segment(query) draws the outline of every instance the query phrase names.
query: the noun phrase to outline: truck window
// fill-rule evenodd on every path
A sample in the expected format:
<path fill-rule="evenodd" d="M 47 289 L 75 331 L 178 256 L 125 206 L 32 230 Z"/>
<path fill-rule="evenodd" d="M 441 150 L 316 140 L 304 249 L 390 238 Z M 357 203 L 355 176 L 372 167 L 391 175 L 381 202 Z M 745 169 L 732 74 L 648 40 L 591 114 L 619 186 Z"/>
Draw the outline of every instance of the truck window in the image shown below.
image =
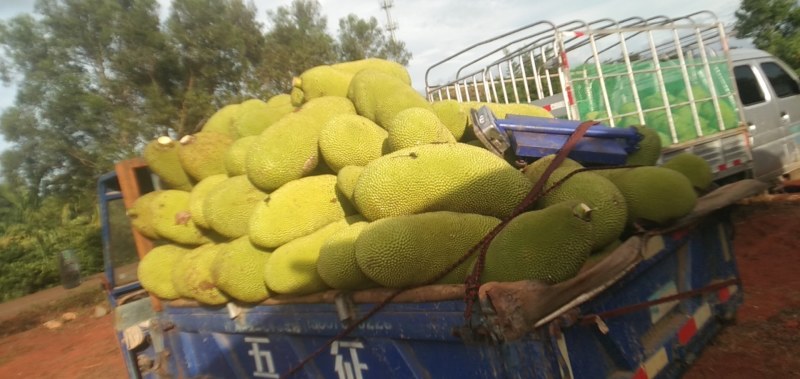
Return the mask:
<path fill-rule="evenodd" d="M 734 75 L 742 103 L 746 106 L 762 102 L 765 100 L 764 95 L 756 77 L 752 69 L 749 65 L 742 65 L 734 67 Z"/>
<path fill-rule="evenodd" d="M 761 66 L 776 94 L 780 98 L 800 94 L 800 89 L 797 82 L 781 67 L 777 64 L 772 62 L 761 63 Z"/>

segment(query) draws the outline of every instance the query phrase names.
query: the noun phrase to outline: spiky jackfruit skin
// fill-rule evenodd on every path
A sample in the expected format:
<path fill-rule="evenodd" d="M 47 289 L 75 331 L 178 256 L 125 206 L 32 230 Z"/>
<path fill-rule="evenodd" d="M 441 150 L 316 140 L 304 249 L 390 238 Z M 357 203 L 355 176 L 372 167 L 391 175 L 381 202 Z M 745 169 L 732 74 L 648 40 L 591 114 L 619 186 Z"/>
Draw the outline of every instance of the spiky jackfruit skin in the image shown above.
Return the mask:
<path fill-rule="evenodd" d="M 147 163 L 150 170 L 157 175 L 166 188 L 190 191 L 193 185 L 189 176 L 181 165 L 178 155 L 180 148 L 180 144 L 167 137 L 163 137 L 152 141 L 145 146 L 143 153 L 143 157 Z"/>
<path fill-rule="evenodd" d="M 304 102 L 304 96 L 303 91 L 299 88 L 295 88 L 297 87 L 291 89 L 290 94 L 290 102 L 292 106 L 296 107 L 300 107 Z"/>
<path fill-rule="evenodd" d="M 264 131 L 251 146 L 246 155 L 245 168 L 248 177 L 254 185 L 266 192 L 270 192 L 293 180 L 299 179 L 309 174 L 316 168 L 319 161 L 318 142 L 318 122 L 313 118 L 296 113 L 292 113 L 283 118 Z"/>
<path fill-rule="evenodd" d="M 249 223 L 249 235 L 253 244 L 266 248 L 276 248 L 292 240 L 309 234 L 330 223 L 343 219 L 348 215 L 355 213 L 341 193 L 336 190 L 336 176 L 330 175 L 321 175 L 302 178 L 288 183 L 268 195 L 264 200 L 257 203 L 254 210 Z"/>
<path fill-rule="evenodd" d="M 555 154 L 551 154 L 542 157 L 534 161 L 530 164 L 524 167 L 522 171 L 529 180 L 533 183 L 537 182 L 555 158 Z M 567 168 L 571 171 L 578 169 L 583 168 L 581 164 L 569 158 L 565 158 L 557 168 Z"/>
<path fill-rule="evenodd" d="M 355 253 L 355 243 L 361 232 L 368 224 L 368 222 L 357 222 L 338 231 L 327 238 L 321 247 L 317 264 L 317 271 L 321 279 L 331 288 L 346 290 L 358 290 L 377 287 L 378 285 L 363 273 L 357 264 Z"/>
<path fill-rule="evenodd" d="M 672 157 L 661 166 L 662 167 L 674 170 L 686 176 L 695 188 L 702 192 L 707 190 L 711 185 L 713 181 L 713 175 L 709 163 L 701 157 L 691 153 L 682 153 Z"/>
<path fill-rule="evenodd" d="M 247 136 L 238 139 L 232 143 L 226 152 L 224 158 L 224 163 L 227 175 L 231 177 L 246 174 L 245 162 L 247 153 L 251 146 L 257 140 L 257 136 Z"/>
<path fill-rule="evenodd" d="M 224 162 L 224 157 L 226 152 L 234 140 L 227 135 L 211 132 L 202 132 L 192 135 L 184 136 L 180 141 L 181 147 L 178 151 L 178 156 L 181 166 L 192 179 L 199 181 L 209 176 L 219 174 L 226 174 Z"/>
<path fill-rule="evenodd" d="M 589 206 L 592 210 L 591 222 L 592 226 L 592 250 L 598 249 L 618 239 L 627 224 L 627 208 L 624 197 L 617 187 L 609 180 L 590 171 L 585 171 L 574 174 L 555 187 L 556 183 L 566 178 L 574 169 L 569 167 L 564 167 L 555 170 L 546 183 L 544 188 L 549 191 L 536 202 L 535 207 L 539 209 L 546 208 L 565 201 L 579 201 Z"/>
<path fill-rule="evenodd" d="M 456 140 L 460 141 L 464 135 L 468 124 L 469 115 L 462 107 L 458 101 L 454 100 L 442 100 L 431 103 L 433 110 L 441 121 L 451 133 Z"/>
<path fill-rule="evenodd" d="M 490 243 L 487 249 L 485 265 L 481 278 L 481 282 L 497 281 L 502 282 L 526 280 L 538 280 L 551 284 L 560 282 L 574 277 L 588 258 L 592 244 L 592 225 L 589 217 L 579 202 L 562 202 L 544 209 L 525 212 L 512 219 L 496 236 Z"/>
<path fill-rule="evenodd" d="M 153 191 L 145 194 L 136 199 L 132 205 L 131 208 L 127 209 L 126 214 L 130 220 L 132 226 L 144 236 L 152 240 L 160 239 L 153 225 L 153 213 L 151 209 L 152 202 L 156 197 L 160 191 Z"/>
<path fill-rule="evenodd" d="M 302 295 L 321 291 L 329 288 L 317 273 L 317 263 L 322 245 L 331 235 L 353 223 L 364 220 L 359 215 L 348 218 L 339 220 L 324 226 L 310 234 L 293 240 L 281 246 L 275 250 L 265 266 L 264 277 L 268 288 L 272 291 L 283 294 Z"/>
<path fill-rule="evenodd" d="M 346 166 L 338 171 L 337 178 L 336 187 L 351 204 L 354 205 L 354 201 L 353 199 L 355 187 L 359 177 L 364 168 L 363 166 Z"/>
<path fill-rule="evenodd" d="M 202 128 L 201 131 L 206 132 L 213 132 L 228 135 L 231 139 L 235 139 L 239 138 L 239 134 L 235 125 L 235 123 L 240 114 L 242 107 L 238 104 L 230 104 L 221 108 L 211 115 Z"/>
<path fill-rule="evenodd" d="M 425 284 L 435 278 L 456 262 L 501 221 L 497 218 L 479 215 L 443 211 L 385 218 L 372 222 L 363 229 L 355 244 L 355 255 L 359 267 L 366 276 L 382 286 L 394 288 L 401 288 Z M 472 261 L 468 261 L 463 263 L 437 283 L 463 283 Z"/>
<path fill-rule="evenodd" d="M 631 225 L 641 220 L 662 225 L 686 215 L 694 208 L 697 200 L 697 195 L 690 181 L 683 174 L 667 168 L 651 166 L 643 166 L 630 169 L 610 179 L 617 187 L 624 196 L 628 209 L 628 221 Z"/>
<path fill-rule="evenodd" d="M 297 108 L 292 104 L 291 95 L 289 94 L 280 94 L 270 97 L 267 101 L 267 107 L 269 111 L 264 121 L 268 128 L 269 127 L 286 115 L 294 112 Z"/>
<path fill-rule="evenodd" d="M 209 238 L 203 233 L 193 221 L 189 210 L 190 192 L 175 190 L 165 190 L 159 191 L 151 201 L 150 210 L 152 213 L 153 226 L 157 235 L 161 238 L 180 244 L 192 246 L 196 246 L 210 242 Z"/>
<path fill-rule="evenodd" d="M 638 150 L 630 154 L 629 155 L 626 160 L 626 165 L 635 165 L 652 166 L 656 164 L 661 154 L 661 139 L 656 130 L 645 126 L 633 126 L 642 137 L 638 145 Z"/>
<path fill-rule="evenodd" d="M 371 120 L 383 127 L 402 110 L 414 107 L 418 107 L 433 110 L 429 102 L 409 85 L 390 75 L 374 70 L 366 69 L 357 73 L 351 81 L 348 91 L 348 97 L 353 103 L 358 114 Z"/>
<path fill-rule="evenodd" d="M 390 151 L 395 151 L 419 145 L 438 143 L 455 143 L 456 139 L 454 137 L 433 111 L 425 108 L 412 107 L 401 111 L 389 122 L 384 126 L 388 134 L 387 142 Z"/>
<path fill-rule="evenodd" d="M 437 211 L 448 211 L 479 214 L 501 218 L 508 217 L 533 186 L 523 174 L 489 151 L 470 145 L 456 143 L 423 145 L 397 151 L 370 162 L 360 175 L 354 190 L 354 203 L 359 210 L 369 221 L 387 217 Z"/>
<path fill-rule="evenodd" d="M 301 73 L 299 77 L 294 78 L 292 83 L 293 87 L 301 90 L 303 95 L 303 103 L 312 99 L 325 96 L 333 96 L 346 97 L 348 88 L 353 74 L 334 68 L 328 65 L 319 65 L 311 68 Z"/>
<path fill-rule="evenodd" d="M 271 255 L 271 251 L 261 249 L 251 244 L 248 236 L 244 236 L 227 243 L 221 245 L 212 265 L 212 279 L 216 286 L 224 293 L 237 300 L 248 303 L 256 303 L 267 299 L 270 295 L 264 281 L 264 268 Z"/>
<path fill-rule="evenodd" d="M 269 126 L 266 120 L 270 117 L 271 111 L 267 103 L 259 99 L 249 99 L 240 104 L 238 117 L 234 120 L 234 126 L 239 137 L 246 136 L 253 136 L 259 134 Z"/>
<path fill-rule="evenodd" d="M 367 58 L 365 59 L 338 63 L 331 65 L 332 68 L 355 75 L 361 71 L 367 69 L 379 71 L 394 77 L 408 85 L 412 84 L 411 78 L 406 68 L 402 65 L 396 62 L 378 58 Z"/>
<path fill-rule="evenodd" d="M 332 96 L 325 96 L 312 99 L 304 103 L 296 112 L 315 119 L 316 123 L 314 125 L 317 132 L 321 131 L 325 124 L 333 117 L 346 114 L 352 115 L 356 115 L 356 110 L 352 102 L 348 99 L 344 97 Z"/>
<path fill-rule="evenodd" d="M 205 216 L 204 207 L 204 202 L 209 192 L 218 184 L 228 179 L 228 176 L 224 174 L 218 174 L 207 177 L 199 182 L 195 186 L 190 193 L 189 206 L 189 211 L 193 222 L 202 228 L 209 229 L 210 227 Z"/>
<path fill-rule="evenodd" d="M 343 114 L 332 117 L 322 128 L 319 138 L 319 149 L 324 160 L 331 169 L 337 172 L 344 167 L 350 165 L 363 166 L 387 152 L 386 148 L 388 132 L 367 118 L 353 114 Z"/>
<path fill-rule="evenodd" d="M 190 252 L 192 249 L 187 248 L 171 244 L 156 246 L 144 256 L 139 263 L 137 269 L 137 277 L 143 288 L 159 298 L 171 300 L 179 298 L 180 296 L 172 281 L 172 274 L 173 268 L 178 260 L 184 255 Z"/>
<path fill-rule="evenodd" d="M 212 266 L 219 251 L 219 245 L 210 243 L 195 248 L 187 253 L 182 255 L 177 261 L 172 272 L 172 281 L 175 288 L 182 297 L 196 300 L 202 303 L 210 305 L 220 305 L 225 303 L 229 300 L 227 296 L 220 291 L 215 285 L 211 273 Z"/>
<path fill-rule="evenodd" d="M 256 187 L 250 182 L 246 175 L 241 175 L 226 179 L 213 187 L 208 193 L 203 202 L 203 213 L 211 229 L 223 236 L 230 238 L 237 238 L 247 235 L 250 219 L 257 204 L 266 198 L 267 194 Z"/>

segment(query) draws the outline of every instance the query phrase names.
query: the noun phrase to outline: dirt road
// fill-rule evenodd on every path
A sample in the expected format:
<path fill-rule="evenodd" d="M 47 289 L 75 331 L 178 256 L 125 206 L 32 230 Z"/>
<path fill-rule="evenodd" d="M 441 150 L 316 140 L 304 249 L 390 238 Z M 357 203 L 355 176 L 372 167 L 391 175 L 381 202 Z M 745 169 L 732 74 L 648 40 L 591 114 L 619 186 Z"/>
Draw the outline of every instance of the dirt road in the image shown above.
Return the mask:
<path fill-rule="evenodd" d="M 736 234 L 734 246 L 743 283 L 745 301 L 738 313 L 738 323 L 726 327 L 705 350 L 684 377 L 689 379 L 718 378 L 734 379 L 783 378 L 800 378 L 800 275 L 796 274 L 800 264 L 800 200 L 791 202 L 778 201 L 741 206 L 736 214 Z M 40 327 L 0 339 L 0 378 L 116 379 L 125 377 L 125 371 L 113 331 L 111 315 L 95 318 L 91 316 L 91 306 L 75 310 L 79 317 L 56 331 Z"/>

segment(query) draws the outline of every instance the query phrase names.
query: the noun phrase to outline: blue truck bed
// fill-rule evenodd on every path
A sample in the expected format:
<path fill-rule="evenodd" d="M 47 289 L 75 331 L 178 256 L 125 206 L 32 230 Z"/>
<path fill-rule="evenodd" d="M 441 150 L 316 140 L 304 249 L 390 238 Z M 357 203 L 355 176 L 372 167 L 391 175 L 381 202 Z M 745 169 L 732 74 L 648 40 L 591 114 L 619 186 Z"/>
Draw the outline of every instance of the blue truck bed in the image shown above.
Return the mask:
<path fill-rule="evenodd" d="M 694 212 L 669 229 L 629 238 L 619 248 L 571 280 L 554 285 L 529 282 L 484 284 L 469 326 L 464 321 L 463 285 L 420 287 L 404 293 L 348 335 L 326 346 L 329 340 L 391 293 L 384 289 L 343 293 L 333 291 L 302 297 L 270 299 L 259 305 L 234 305 L 213 308 L 186 301 L 175 301 L 165 304 L 164 309 L 139 327 L 149 334 L 147 348 L 132 348 L 132 360 L 144 361 L 142 377 L 215 378 L 279 378 L 319 348 L 323 352 L 290 377 L 313 378 L 678 378 L 725 322 L 734 318 L 743 296 L 732 246 L 733 229 L 729 205 L 745 196 L 759 192 L 764 188 L 750 180 L 729 185 L 702 198 Z"/>

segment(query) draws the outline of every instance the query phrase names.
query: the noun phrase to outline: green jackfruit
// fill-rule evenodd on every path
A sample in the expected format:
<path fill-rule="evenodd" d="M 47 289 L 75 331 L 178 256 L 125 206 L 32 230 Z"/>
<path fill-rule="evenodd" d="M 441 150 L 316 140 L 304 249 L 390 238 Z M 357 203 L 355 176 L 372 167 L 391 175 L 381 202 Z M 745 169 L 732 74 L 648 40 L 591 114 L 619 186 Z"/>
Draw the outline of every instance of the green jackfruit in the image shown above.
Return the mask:
<path fill-rule="evenodd" d="M 212 279 L 218 289 L 229 296 L 237 300 L 248 303 L 255 303 L 263 301 L 270 296 L 264 280 L 264 269 L 271 255 L 270 251 L 260 249 L 250 243 L 248 236 L 244 236 L 227 243 L 221 245 L 212 265 Z"/>
<path fill-rule="evenodd" d="M 227 175 L 231 177 L 246 174 L 246 169 L 245 165 L 247 153 L 252 145 L 257 140 L 257 136 L 247 136 L 238 139 L 232 143 L 226 152 L 224 158 L 224 163 Z"/>
<path fill-rule="evenodd" d="M 244 174 L 224 180 L 212 188 L 208 193 L 203 202 L 203 212 L 210 228 L 223 236 L 230 238 L 238 238 L 248 234 L 248 228 L 250 219 L 257 204 L 266 198 L 267 194 L 254 186 Z"/>
<path fill-rule="evenodd" d="M 531 182 L 535 184 L 544 173 L 547 168 L 555 158 L 556 154 L 551 154 L 542 157 L 534 161 L 530 164 L 524 167 L 522 171 Z M 581 164 L 569 158 L 565 158 L 557 168 L 564 168 L 571 169 L 568 171 L 573 171 L 584 167 Z"/>
<path fill-rule="evenodd" d="M 299 77 L 294 77 L 292 83 L 293 87 L 302 91 L 302 101 L 306 102 L 312 99 L 324 96 L 333 96 L 346 97 L 348 88 L 353 74 L 345 72 L 327 65 L 319 65 L 311 68 L 301 73 Z"/>
<path fill-rule="evenodd" d="M 371 120 L 384 128 L 397 113 L 407 108 L 418 107 L 433 110 L 429 102 L 409 85 L 390 75 L 375 70 L 365 69 L 356 74 L 351 81 L 348 91 L 348 97 L 353 103 L 358 114 Z"/>
<path fill-rule="evenodd" d="M 207 177 L 199 182 L 195 186 L 190 193 L 189 204 L 189 211 L 193 222 L 202 228 L 209 229 L 210 225 L 205 217 L 204 206 L 204 202 L 209 192 L 218 184 L 229 178 L 224 174 L 218 174 Z"/>
<path fill-rule="evenodd" d="M 126 214 L 130 220 L 132 226 L 144 236 L 152 240 L 156 240 L 160 238 L 157 233 L 153 225 L 153 214 L 151 205 L 153 200 L 162 191 L 154 191 L 144 194 L 135 200 L 131 207 L 126 212 Z"/>
<path fill-rule="evenodd" d="M 172 140 L 170 137 L 164 136 L 150 142 L 146 145 L 143 152 L 143 156 L 148 165 L 149 169 L 158 176 L 163 185 L 168 188 L 187 191 L 191 190 L 193 184 L 189 176 L 181 165 L 178 155 L 180 148 L 180 144 Z"/>
<path fill-rule="evenodd" d="M 317 273 L 317 263 L 322 245 L 333 234 L 353 223 L 363 221 L 361 217 L 355 216 L 349 218 L 336 221 L 324 226 L 312 233 L 286 243 L 275 250 L 265 266 L 264 275 L 267 286 L 270 290 L 284 294 L 302 295 L 322 291 L 329 288 Z"/>
<path fill-rule="evenodd" d="M 137 271 L 137 277 L 143 288 L 152 294 L 162 299 L 178 299 L 180 295 L 174 285 L 172 279 L 173 268 L 182 256 L 189 253 L 192 249 L 170 244 L 166 244 L 154 248 L 145 255 L 138 264 Z"/>
<path fill-rule="evenodd" d="M 317 271 L 321 279 L 331 288 L 346 290 L 357 290 L 378 287 L 377 283 L 368 278 L 357 265 L 355 253 L 355 243 L 361 232 L 368 224 L 368 222 L 357 222 L 338 231 L 326 239 L 320 249 L 317 265 Z"/>
<path fill-rule="evenodd" d="M 374 220 L 386 217 L 437 211 L 449 211 L 480 214 L 501 218 L 508 217 L 533 186 L 523 174 L 489 151 L 470 145 L 456 143 L 423 145 L 397 151 L 370 162 L 360 175 L 354 191 L 354 201 L 356 206 L 367 219 Z"/>
<path fill-rule="evenodd" d="M 484 270 L 481 277 L 483 283 L 494 281 L 507 282 L 525 280 L 537 280 L 551 284 L 560 282 L 574 277 L 588 258 L 592 244 L 592 225 L 590 221 L 590 208 L 583 203 L 571 201 L 559 203 L 544 209 L 522 213 L 509 222 L 490 243 L 487 250 Z"/>
<path fill-rule="evenodd" d="M 617 186 L 625 198 L 628 209 L 628 222 L 632 224 L 641 220 L 662 225 L 686 215 L 694 208 L 697 198 L 696 193 L 690 181 L 682 174 L 672 169 L 650 166 L 643 166 L 630 169 L 623 173 L 611 177 L 611 181 Z"/>
<path fill-rule="evenodd" d="M 460 141 L 464 134 L 467 128 L 469 115 L 463 108 L 459 102 L 455 100 L 443 100 L 441 101 L 433 102 L 432 105 L 433 110 L 442 122 L 451 133 L 455 139 Z"/>
<path fill-rule="evenodd" d="M 158 236 L 164 239 L 177 243 L 192 246 L 200 245 L 210 241 L 193 221 L 189 210 L 190 192 L 175 190 L 165 190 L 159 191 L 151 201 L 150 210 L 152 213 L 152 224 Z"/>
<path fill-rule="evenodd" d="M 265 248 L 275 248 L 297 238 L 307 235 L 332 222 L 340 220 L 349 214 L 356 213 L 349 206 L 343 195 L 336 190 L 336 176 L 330 175 L 322 175 L 302 178 L 288 183 L 273 192 L 256 205 L 249 223 L 249 232 L 252 243 Z"/>
<path fill-rule="evenodd" d="M 579 201 L 589 206 L 592 210 L 592 250 L 600 248 L 619 238 L 627 223 L 627 209 L 624 196 L 610 180 L 591 171 L 585 171 L 574 174 L 565 180 L 558 186 L 554 187 L 557 182 L 567 177 L 575 169 L 567 167 L 556 169 L 545 184 L 545 189 L 550 190 L 536 202 L 535 207 L 539 209 L 546 208 L 565 201 Z"/>
<path fill-rule="evenodd" d="M 345 114 L 332 117 L 324 126 L 320 133 L 319 140 L 319 148 L 322 156 L 330 168 L 337 172 L 342 168 L 349 165 L 363 166 L 382 155 L 387 151 L 386 147 L 388 134 L 385 130 L 367 118 L 352 114 Z"/>
<path fill-rule="evenodd" d="M 366 226 L 355 243 L 355 254 L 358 265 L 364 274 L 382 286 L 394 288 L 401 288 L 421 285 L 429 282 L 454 264 L 501 221 L 497 218 L 473 214 L 459 213 L 443 211 L 385 218 L 373 222 Z M 472 258 L 460 265 L 437 283 L 463 283 L 471 264 Z"/>
<path fill-rule="evenodd" d="M 193 299 L 205 304 L 212 305 L 220 305 L 225 303 L 229 300 L 227 296 L 220 291 L 215 285 L 212 277 L 211 270 L 219 250 L 220 246 L 216 244 L 209 243 L 198 247 L 181 256 L 177 261 L 172 272 L 172 281 L 175 288 L 182 297 Z"/>
<path fill-rule="evenodd" d="M 633 126 L 642 137 L 642 139 L 638 144 L 638 150 L 628 155 L 626 161 L 626 165 L 639 165 L 652 166 L 656 164 L 661 154 L 661 139 L 656 130 L 646 126 Z"/>
<path fill-rule="evenodd" d="M 412 84 L 411 78 L 406 68 L 402 65 L 396 62 L 378 58 L 366 58 L 366 59 L 344 62 L 333 64 L 331 67 L 335 69 L 355 75 L 363 70 L 367 69 L 379 71 L 394 77 L 408 85 Z"/>
<path fill-rule="evenodd" d="M 359 177 L 364 168 L 363 166 L 346 166 L 338 171 L 337 178 L 336 187 L 351 204 L 354 204 L 353 196 L 355 187 Z"/>
<path fill-rule="evenodd" d="M 219 174 L 226 174 L 224 158 L 226 152 L 234 140 L 227 135 L 211 132 L 202 132 L 185 136 L 180 140 L 181 147 L 178 151 L 178 155 L 181 165 L 188 175 L 194 180 L 199 181 L 209 176 Z"/>
<path fill-rule="evenodd" d="M 390 151 L 395 151 L 419 145 L 438 143 L 455 143 L 456 140 L 452 134 L 431 109 L 424 108 L 412 107 L 403 110 L 399 112 L 384 126 L 388 132 L 388 136 L 387 140 Z"/>
<path fill-rule="evenodd" d="M 286 116 L 264 131 L 251 146 L 246 155 L 245 166 L 247 175 L 253 184 L 264 191 L 269 192 L 273 191 L 290 181 L 298 179 L 309 174 L 316 168 L 319 161 L 318 142 L 319 131 L 316 119 L 297 113 L 293 113 Z"/>
<path fill-rule="evenodd" d="M 228 135 L 232 139 L 236 140 L 239 136 L 235 123 L 240 114 L 242 107 L 238 104 L 230 104 L 223 107 L 217 111 L 206 121 L 201 130 L 203 132 L 211 132 Z"/>
<path fill-rule="evenodd" d="M 671 157 L 660 167 L 668 168 L 679 172 L 688 178 L 692 185 L 700 191 L 705 191 L 710 187 L 713 181 L 713 174 L 709 163 L 701 157 L 691 153 L 685 152 Z"/>

